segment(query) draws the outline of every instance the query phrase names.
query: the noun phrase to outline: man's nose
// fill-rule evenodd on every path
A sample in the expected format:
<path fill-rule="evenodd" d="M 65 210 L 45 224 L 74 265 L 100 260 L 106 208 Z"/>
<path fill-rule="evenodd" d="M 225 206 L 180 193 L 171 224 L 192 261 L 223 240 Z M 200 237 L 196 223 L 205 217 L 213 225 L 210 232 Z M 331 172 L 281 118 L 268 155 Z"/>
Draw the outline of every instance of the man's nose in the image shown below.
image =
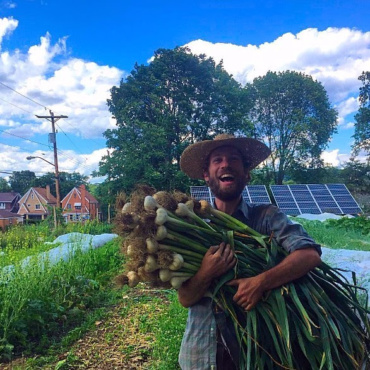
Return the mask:
<path fill-rule="evenodd" d="M 224 168 L 228 167 L 230 166 L 230 162 L 229 162 L 228 158 L 223 158 L 221 163 L 221 167 Z"/>

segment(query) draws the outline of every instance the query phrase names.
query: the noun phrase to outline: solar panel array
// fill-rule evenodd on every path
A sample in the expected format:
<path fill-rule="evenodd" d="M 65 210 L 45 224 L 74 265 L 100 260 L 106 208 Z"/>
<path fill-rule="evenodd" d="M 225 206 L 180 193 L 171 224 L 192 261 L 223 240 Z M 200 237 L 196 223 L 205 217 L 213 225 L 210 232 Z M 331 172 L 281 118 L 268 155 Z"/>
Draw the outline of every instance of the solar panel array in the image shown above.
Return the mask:
<path fill-rule="evenodd" d="M 243 199 L 248 203 L 270 204 L 271 202 L 269 195 L 265 186 L 263 185 L 249 185 L 245 187 L 242 193 Z M 190 192 L 192 197 L 198 200 L 206 200 L 213 205 L 214 200 L 214 196 L 210 190 L 207 186 L 190 186 Z"/>
<path fill-rule="evenodd" d="M 296 216 L 304 213 L 315 214 L 320 214 L 324 212 L 338 214 L 357 214 L 363 212 L 344 184 L 297 184 L 295 185 L 271 185 L 270 187 L 274 198 L 278 207 L 284 212 L 289 215 Z"/>

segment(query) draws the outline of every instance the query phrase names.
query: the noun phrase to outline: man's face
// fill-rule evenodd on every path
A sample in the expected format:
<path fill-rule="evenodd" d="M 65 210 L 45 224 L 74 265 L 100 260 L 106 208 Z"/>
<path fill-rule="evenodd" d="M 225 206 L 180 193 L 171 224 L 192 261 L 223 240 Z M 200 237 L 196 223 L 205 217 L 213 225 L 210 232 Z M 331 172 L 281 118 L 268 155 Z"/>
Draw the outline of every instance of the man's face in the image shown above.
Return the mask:
<path fill-rule="evenodd" d="M 245 170 L 242 157 L 240 153 L 235 147 L 225 146 L 216 149 L 210 154 L 209 161 L 208 170 L 204 172 L 204 178 L 214 195 L 219 199 L 223 201 L 229 201 L 239 198 L 247 182 L 249 175 L 248 171 Z"/>

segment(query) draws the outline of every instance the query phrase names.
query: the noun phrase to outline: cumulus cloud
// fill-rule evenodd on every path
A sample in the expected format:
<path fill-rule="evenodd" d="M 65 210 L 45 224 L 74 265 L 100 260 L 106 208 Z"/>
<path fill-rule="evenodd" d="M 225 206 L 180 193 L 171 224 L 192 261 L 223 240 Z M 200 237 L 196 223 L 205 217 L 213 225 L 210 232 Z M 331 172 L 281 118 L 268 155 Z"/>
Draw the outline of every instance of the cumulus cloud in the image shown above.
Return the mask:
<path fill-rule="evenodd" d="M 0 18 L 0 47 L 2 42 L 2 41 L 5 36 L 10 34 L 16 29 L 18 25 L 18 21 L 13 19 L 12 17 L 8 18 Z"/>
<path fill-rule="evenodd" d="M 250 45 L 244 46 L 220 43 L 212 43 L 201 40 L 192 41 L 187 46 L 195 53 L 199 54 L 203 53 L 214 58 L 217 63 L 223 60 L 225 69 L 235 77 L 240 83 L 252 82 L 254 78 L 265 75 L 269 70 L 276 71 L 294 70 L 306 73 L 311 75 L 325 86 L 331 98 L 334 102 L 340 101 L 347 97 L 350 92 L 357 92 L 360 84 L 357 79 L 361 72 L 368 69 L 370 62 L 370 33 L 346 28 L 332 28 L 322 31 L 310 28 L 296 34 L 286 33 L 272 42 L 259 45 Z"/>
<path fill-rule="evenodd" d="M 286 33 L 275 40 L 258 45 L 249 44 L 245 46 L 221 43 L 213 43 L 202 40 L 194 40 L 187 45 L 194 54 L 205 54 L 211 57 L 217 62 L 223 61 L 224 69 L 242 84 L 252 82 L 254 78 L 265 75 L 269 71 L 279 72 L 289 70 L 294 70 L 310 75 L 316 80 L 322 83 L 328 93 L 332 105 L 338 109 L 338 130 L 353 131 L 353 115 L 358 109 L 358 100 L 354 97 L 358 95 L 361 84 L 358 78 L 364 70 L 369 70 L 370 62 L 370 33 L 348 28 L 331 28 L 321 31 L 315 28 L 308 28 L 296 34 Z M 340 163 L 339 156 L 332 152 L 329 157 L 328 152 L 324 155 L 330 159 L 330 163 Z M 346 134 L 351 136 L 351 132 Z"/>
<path fill-rule="evenodd" d="M 24 151 L 22 147 L 11 146 L 4 144 L 0 144 L 0 158 L 1 166 L 4 170 L 11 171 L 21 171 L 25 170 L 25 163 L 27 163 L 27 169 L 34 172 L 39 176 L 48 172 L 53 172 L 55 168 L 51 165 L 54 163 L 53 151 L 47 151 L 38 150 L 32 151 Z M 63 150 L 58 155 L 58 166 L 60 172 L 77 172 L 87 176 L 90 176 L 92 172 L 98 168 L 98 165 L 103 156 L 107 154 L 107 148 L 102 148 L 86 154 L 77 154 L 72 150 Z M 25 159 L 30 156 L 37 157 L 30 160 Z"/>
<path fill-rule="evenodd" d="M 62 38 L 53 43 L 50 34 L 46 32 L 46 36 L 41 36 L 39 44 L 31 46 L 25 54 L 17 50 L 10 51 L 4 50 L 0 52 L 0 81 L 21 94 L 8 89 L 4 85 L 0 86 L 0 99 L 11 104 L 0 104 L 0 112 L 9 119 L 0 122 L 3 129 L 10 128 L 8 132 L 29 137 L 37 133 L 47 134 L 50 130 L 50 124 L 43 123 L 35 117 L 35 114 L 46 115 L 45 108 L 51 109 L 56 115 L 68 115 L 68 122 L 63 129 L 66 134 L 70 133 L 85 138 L 101 138 L 103 132 L 108 128 L 114 127 L 106 102 L 110 95 L 111 87 L 118 84 L 124 73 L 117 68 L 101 65 L 70 57 L 66 51 L 67 38 Z M 0 43 L 3 36 L 12 32 L 19 23 L 11 18 L 2 18 L 0 22 Z M 12 124 L 15 120 L 19 123 L 16 128 Z"/>

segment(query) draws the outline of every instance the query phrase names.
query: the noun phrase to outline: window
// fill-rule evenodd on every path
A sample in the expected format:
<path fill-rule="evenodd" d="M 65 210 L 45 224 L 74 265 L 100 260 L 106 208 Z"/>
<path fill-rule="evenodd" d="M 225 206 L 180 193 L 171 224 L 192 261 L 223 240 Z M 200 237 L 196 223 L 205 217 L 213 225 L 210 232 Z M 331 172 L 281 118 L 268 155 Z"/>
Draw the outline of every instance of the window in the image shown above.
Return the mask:
<path fill-rule="evenodd" d="M 67 209 L 71 209 L 71 204 L 68 203 L 67 205 Z"/>
<path fill-rule="evenodd" d="M 0 209 L 5 209 L 6 208 L 6 204 L 4 202 L 0 202 Z"/>
<path fill-rule="evenodd" d="M 78 205 L 80 206 L 75 205 L 75 209 L 77 210 L 81 210 L 81 205 Z"/>
<path fill-rule="evenodd" d="M 34 199 L 34 195 L 35 194 L 31 193 L 31 199 Z"/>
<path fill-rule="evenodd" d="M 40 210 L 41 209 L 40 204 L 36 204 L 35 207 L 36 210 Z"/>
<path fill-rule="evenodd" d="M 73 220 L 73 215 L 69 215 L 69 218 L 72 222 Z"/>

